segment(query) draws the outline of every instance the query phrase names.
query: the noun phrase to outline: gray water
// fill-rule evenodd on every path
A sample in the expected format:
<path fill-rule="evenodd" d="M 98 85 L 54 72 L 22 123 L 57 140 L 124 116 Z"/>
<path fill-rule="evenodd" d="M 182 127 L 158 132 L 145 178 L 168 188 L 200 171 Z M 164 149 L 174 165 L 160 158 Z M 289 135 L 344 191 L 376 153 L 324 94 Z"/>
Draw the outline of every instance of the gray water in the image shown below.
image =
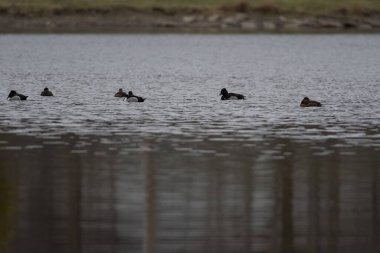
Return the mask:
<path fill-rule="evenodd" d="M 0 131 L 0 225 L 0 252 L 300 252 L 379 252 L 380 202 L 379 172 L 380 168 L 380 35 L 0 35 Z M 148 98 L 144 103 L 126 103 L 112 95 L 120 88 Z M 222 87 L 246 95 L 245 101 L 221 101 L 218 95 Z M 305 95 L 324 104 L 321 108 L 300 108 L 299 103 Z M 28 101 L 6 101 L 11 88 L 29 96 Z M 54 97 L 38 96 L 45 86 L 54 92 Z"/>

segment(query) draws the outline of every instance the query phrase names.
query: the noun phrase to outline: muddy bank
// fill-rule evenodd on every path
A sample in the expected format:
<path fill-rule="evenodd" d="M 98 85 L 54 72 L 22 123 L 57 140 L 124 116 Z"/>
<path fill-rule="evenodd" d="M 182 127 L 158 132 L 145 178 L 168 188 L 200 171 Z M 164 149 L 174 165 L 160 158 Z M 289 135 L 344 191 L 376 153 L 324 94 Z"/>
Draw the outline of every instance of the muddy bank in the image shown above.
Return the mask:
<path fill-rule="evenodd" d="M 25 12 L 4 10 L 0 11 L 0 33 L 37 32 L 160 32 L 284 32 L 316 32 L 320 31 L 333 32 L 380 32 L 380 13 L 361 13 L 355 14 L 342 12 L 320 15 L 316 14 L 286 13 L 259 11 L 213 11 L 191 10 L 187 9 L 171 10 L 156 9 L 148 10 L 125 9 L 121 10 L 91 10 L 71 11 L 57 10 L 51 11 Z"/>

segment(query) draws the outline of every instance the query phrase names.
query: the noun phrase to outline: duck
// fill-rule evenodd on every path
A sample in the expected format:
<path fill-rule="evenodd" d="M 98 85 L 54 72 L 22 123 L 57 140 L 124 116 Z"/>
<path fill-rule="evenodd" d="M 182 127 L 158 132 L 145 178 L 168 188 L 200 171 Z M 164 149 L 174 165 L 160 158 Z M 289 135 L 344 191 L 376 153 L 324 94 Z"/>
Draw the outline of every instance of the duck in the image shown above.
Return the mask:
<path fill-rule="evenodd" d="M 300 106 L 303 107 L 321 107 L 321 103 L 317 101 L 310 100 L 308 97 L 303 97 L 305 98 L 301 101 Z"/>
<path fill-rule="evenodd" d="M 227 88 L 223 88 L 220 92 L 219 96 L 220 95 L 222 96 L 221 99 L 222 100 L 238 100 L 245 99 L 245 96 L 240 94 L 234 93 L 230 93 L 225 89 Z"/>
<path fill-rule="evenodd" d="M 17 93 L 15 90 L 11 90 L 9 94 L 7 99 L 10 100 L 27 100 L 27 97 L 29 97 L 22 94 Z"/>
<path fill-rule="evenodd" d="M 44 89 L 42 93 L 41 91 L 41 96 L 53 96 L 53 94 L 47 87 L 45 88 Z"/>
<path fill-rule="evenodd" d="M 127 97 L 123 99 L 123 101 L 132 102 L 144 102 L 145 100 L 146 99 L 139 96 L 134 95 L 132 91 L 129 91 Z"/>
<path fill-rule="evenodd" d="M 128 97 L 128 95 L 124 92 L 122 88 L 121 87 L 117 93 L 115 93 L 114 97 Z"/>

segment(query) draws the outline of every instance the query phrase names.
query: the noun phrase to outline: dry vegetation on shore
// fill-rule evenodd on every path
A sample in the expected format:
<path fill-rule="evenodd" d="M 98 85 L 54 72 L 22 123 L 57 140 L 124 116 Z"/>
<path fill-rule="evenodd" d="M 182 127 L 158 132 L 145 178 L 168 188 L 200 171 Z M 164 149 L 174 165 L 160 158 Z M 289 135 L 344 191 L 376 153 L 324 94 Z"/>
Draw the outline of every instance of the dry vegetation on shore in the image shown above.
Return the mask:
<path fill-rule="evenodd" d="M 27 11 L 46 11 L 60 9 L 70 11 L 91 9 L 92 10 L 111 10 L 121 8 L 132 8 L 146 10 L 158 8 L 167 9 L 221 9 L 226 9 L 243 8 L 251 10 L 264 10 L 280 12 L 305 13 L 317 13 L 343 11 L 352 13 L 375 12 L 380 12 L 380 0 L 286 0 L 0 0 L 0 7 L 4 10 L 9 9 Z"/>
<path fill-rule="evenodd" d="M 255 32 L 259 31 L 282 32 L 353 31 L 380 32 L 380 0 L 223 0 L 0 0 L 0 32 L 136 32 L 154 32 L 158 31 L 189 32 Z"/>

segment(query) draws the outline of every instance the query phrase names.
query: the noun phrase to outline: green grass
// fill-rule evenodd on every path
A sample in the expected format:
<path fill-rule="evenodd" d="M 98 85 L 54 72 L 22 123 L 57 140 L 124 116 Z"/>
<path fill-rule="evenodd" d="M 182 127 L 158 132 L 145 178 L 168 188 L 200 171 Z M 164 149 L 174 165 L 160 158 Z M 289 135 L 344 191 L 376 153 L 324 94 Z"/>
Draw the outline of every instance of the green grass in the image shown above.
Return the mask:
<path fill-rule="evenodd" d="M 297 12 L 329 12 L 344 9 L 348 11 L 359 12 L 367 11 L 380 12 L 380 0 L 0 0 L 0 7 L 26 9 L 52 9 L 56 8 L 77 9 L 85 9 L 89 8 L 102 9 L 109 9 L 122 7 L 145 8 L 143 9 L 156 7 L 167 8 L 189 7 L 204 8 L 213 8 L 233 6 L 243 2 L 252 8 L 258 8 L 263 7 L 272 8 L 284 11 Z"/>

